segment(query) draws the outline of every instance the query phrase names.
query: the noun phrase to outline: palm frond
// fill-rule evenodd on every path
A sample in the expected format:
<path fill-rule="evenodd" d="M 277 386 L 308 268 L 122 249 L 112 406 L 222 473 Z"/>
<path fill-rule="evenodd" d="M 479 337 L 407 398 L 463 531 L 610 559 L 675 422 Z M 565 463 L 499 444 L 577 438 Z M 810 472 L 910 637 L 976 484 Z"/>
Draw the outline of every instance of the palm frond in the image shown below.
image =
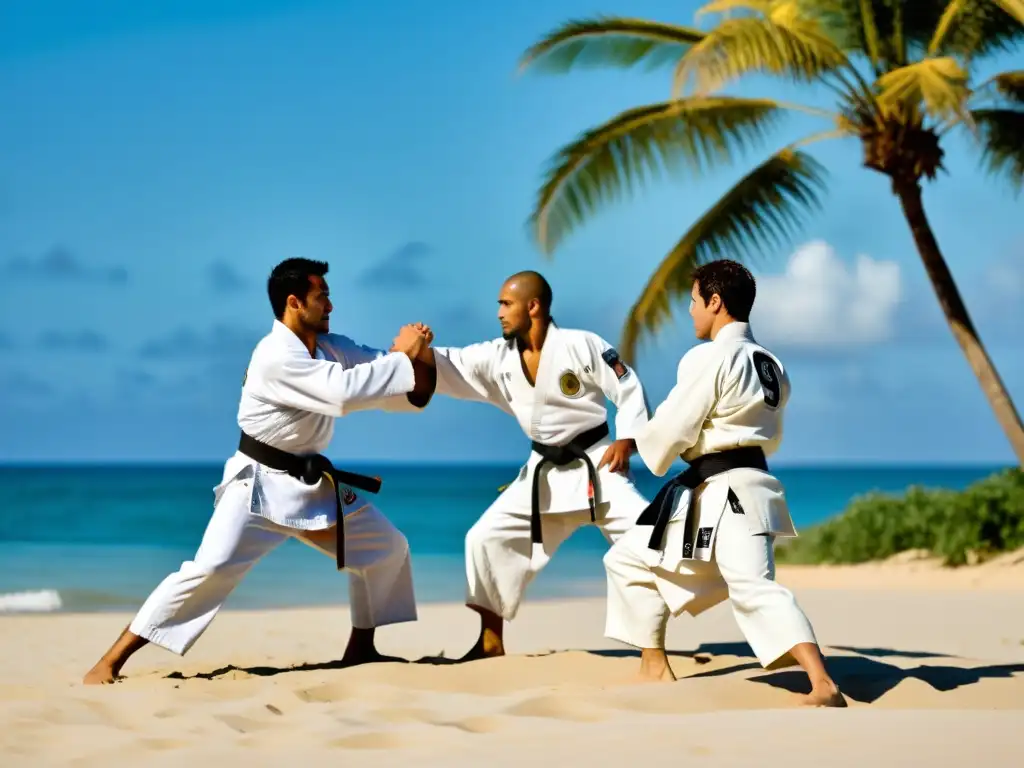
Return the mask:
<path fill-rule="evenodd" d="M 842 69 L 848 63 L 845 55 L 814 20 L 794 14 L 787 16 L 729 18 L 720 22 L 699 42 L 693 45 L 678 62 L 673 81 L 673 94 L 681 94 L 693 78 L 696 93 L 710 93 L 745 74 L 763 73 L 787 77 L 796 82 L 806 83 L 816 80 L 826 73 Z"/>
<path fill-rule="evenodd" d="M 868 14 L 877 31 L 882 72 L 898 68 L 921 56 L 926 56 L 944 16 L 948 12 L 950 0 L 797 0 L 804 15 L 816 19 L 841 48 L 852 58 L 859 52 L 867 56 L 869 49 Z M 975 58 L 1012 50 L 1024 41 L 1024 26 L 999 5 L 1000 0 L 969 0 L 961 9 L 934 51 L 935 55 Z"/>
<path fill-rule="evenodd" d="M 1024 105 L 1024 69 L 999 73 L 983 83 L 972 93 L 972 101 L 990 100 L 999 103 L 1006 102 Z"/>
<path fill-rule="evenodd" d="M 526 51 L 520 61 L 520 70 L 533 66 L 550 73 L 565 73 L 576 67 L 596 67 L 601 66 L 627 68 L 643 63 L 650 69 L 677 61 L 689 47 L 703 38 L 704 32 L 692 28 L 632 18 L 600 17 L 569 21 L 556 29 Z"/>
<path fill-rule="evenodd" d="M 773 156 L 746 175 L 700 218 L 659 265 L 628 314 L 623 330 L 619 349 L 625 360 L 633 361 L 641 337 L 654 332 L 670 319 L 672 300 L 688 294 L 692 288 L 692 272 L 696 266 L 726 255 L 754 262 L 760 249 L 789 243 L 797 230 L 802 217 L 819 207 L 826 176 L 824 167 L 804 152 L 787 148 Z"/>
<path fill-rule="evenodd" d="M 980 144 L 982 164 L 991 175 L 1003 177 L 1018 195 L 1024 186 L 1024 108 L 1008 108 L 976 109 L 971 111 L 971 117 L 977 128 L 977 133 Z"/>
<path fill-rule="evenodd" d="M 647 175 L 655 175 L 661 166 L 672 172 L 684 166 L 698 175 L 713 166 L 733 162 L 739 150 L 763 137 L 788 110 L 771 99 L 752 99 L 719 96 L 662 102 L 625 111 L 604 124 L 585 132 L 575 141 L 562 148 L 552 159 L 530 221 L 541 249 L 549 254 L 569 232 L 602 204 L 616 197 Z"/>
<path fill-rule="evenodd" d="M 970 115 L 976 127 L 975 135 L 980 151 L 982 164 L 991 175 L 1004 177 L 1017 195 L 1024 187 L 1024 70 L 1001 72 L 983 83 L 974 94 L 975 99 L 988 106 L 972 109 Z"/>
<path fill-rule="evenodd" d="M 968 120 L 966 106 L 970 93 L 967 73 L 953 57 L 935 57 L 924 59 L 886 73 L 878 79 L 877 84 L 880 90 L 877 100 L 884 111 L 891 113 L 912 113 L 919 109 L 939 121 L 961 119 Z"/>

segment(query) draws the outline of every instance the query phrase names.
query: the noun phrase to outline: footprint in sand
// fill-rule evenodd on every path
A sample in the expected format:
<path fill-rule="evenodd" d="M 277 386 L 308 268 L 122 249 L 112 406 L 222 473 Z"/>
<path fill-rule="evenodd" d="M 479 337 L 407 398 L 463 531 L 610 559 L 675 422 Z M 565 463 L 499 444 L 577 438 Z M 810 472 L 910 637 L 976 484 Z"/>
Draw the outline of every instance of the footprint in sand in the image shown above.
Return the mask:
<path fill-rule="evenodd" d="M 505 710 L 507 714 L 518 716 L 549 718 L 585 722 L 594 722 L 605 719 L 607 716 L 604 710 L 587 702 L 555 695 L 550 695 L 527 699 Z"/>
<path fill-rule="evenodd" d="M 483 734 L 492 733 L 507 727 L 507 723 L 505 719 L 499 716 L 479 716 L 467 718 L 462 720 L 447 722 L 435 722 L 434 724 L 441 727 L 445 727 L 454 728 L 461 731 L 473 734 Z"/>
<path fill-rule="evenodd" d="M 267 722 L 263 722 L 247 717 L 229 714 L 219 714 L 212 717 L 234 731 L 243 734 L 259 731 L 274 727 L 274 724 Z"/>
<path fill-rule="evenodd" d="M 328 742 L 327 746 L 336 748 L 359 749 L 393 749 L 408 746 L 407 740 L 393 733 L 374 732 L 356 734 Z"/>

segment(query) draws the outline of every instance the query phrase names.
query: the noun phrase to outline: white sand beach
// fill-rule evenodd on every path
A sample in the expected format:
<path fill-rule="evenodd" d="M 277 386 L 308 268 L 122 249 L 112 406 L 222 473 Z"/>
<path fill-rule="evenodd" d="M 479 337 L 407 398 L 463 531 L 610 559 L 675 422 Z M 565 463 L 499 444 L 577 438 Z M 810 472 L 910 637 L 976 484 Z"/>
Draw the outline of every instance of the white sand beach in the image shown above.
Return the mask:
<path fill-rule="evenodd" d="M 112 686 L 84 687 L 79 679 L 131 617 L 108 614 L 11 615 L 0 619 L 0 766 L 177 766 L 184 760 L 236 759 L 249 768 L 295 762 L 304 766 L 520 766 L 550 761 L 552 765 L 851 766 L 1020 766 L 1024 753 L 1024 551 L 985 564 L 951 570 L 907 554 L 883 564 L 843 567 L 782 567 L 778 579 L 792 587 L 813 621 L 833 673 L 851 704 L 846 710 L 809 710 L 796 705 L 796 693 L 806 689 L 798 669 L 767 672 L 757 665 L 724 604 L 697 619 L 679 618 L 669 626 L 677 683 L 635 685 L 636 654 L 603 637 L 604 600 L 528 601 L 507 632 L 508 657 L 453 665 L 475 639 L 476 618 L 461 605 L 423 605 L 418 623 L 381 629 L 380 649 L 414 661 L 338 669 L 329 663 L 339 657 L 349 629 L 345 608 L 223 613 L 185 659 L 148 646 L 125 667 L 126 679 Z"/>

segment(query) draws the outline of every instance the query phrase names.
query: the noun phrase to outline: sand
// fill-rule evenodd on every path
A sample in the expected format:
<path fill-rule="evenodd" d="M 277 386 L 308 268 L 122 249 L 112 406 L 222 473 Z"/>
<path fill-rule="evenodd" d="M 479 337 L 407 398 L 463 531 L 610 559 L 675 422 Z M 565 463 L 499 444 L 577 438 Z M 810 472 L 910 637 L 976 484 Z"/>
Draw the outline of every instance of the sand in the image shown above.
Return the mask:
<path fill-rule="evenodd" d="M 0 766 L 177 766 L 184 760 L 236 760 L 247 768 L 285 765 L 286 759 L 307 766 L 521 766 L 550 761 L 552 765 L 844 766 L 1024 766 L 1024 552 L 988 564 L 951 570 L 907 554 L 885 564 L 851 567 L 780 567 L 779 579 L 793 588 L 812 621 L 851 707 L 842 711 L 798 707 L 796 694 L 807 689 L 797 668 L 767 672 L 757 665 L 725 604 L 700 617 L 674 619 L 668 635 L 678 682 L 637 685 L 631 678 L 638 664 L 636 654 L 603 637 L 604 600 L 527 601 L 516 621 L 507 628 L 507 657 L 453 665 L 476 637 L 475 616 L 461 605 L 423 605 L 418 623 L 380 629 L 380 650 L 416 661 L 339 669 L 330 664 L 339 657 L 350 626 L 345 608 L 255 612 L 224 611 L 185 659 L 149 646 L 127 664 L 124 681 L 105 687 L 82 686 L 81 676 L 131 617 L 109 613 L 0 616 Z"/>

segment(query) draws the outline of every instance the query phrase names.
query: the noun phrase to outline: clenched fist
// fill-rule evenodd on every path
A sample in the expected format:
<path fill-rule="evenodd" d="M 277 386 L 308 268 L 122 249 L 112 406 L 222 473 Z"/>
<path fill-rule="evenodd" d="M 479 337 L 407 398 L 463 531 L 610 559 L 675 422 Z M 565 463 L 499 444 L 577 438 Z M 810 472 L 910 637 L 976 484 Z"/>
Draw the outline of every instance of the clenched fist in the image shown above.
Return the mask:
<path fill-rule="evenodd" d="M 415 361 L 420 355 L 423 349 L 429 344 L 426 334 L 414 325 L 410 324 L 402 327 L 393 341 L 391 351 L 397 351 L 406 354 L 411 360 Z"/>

